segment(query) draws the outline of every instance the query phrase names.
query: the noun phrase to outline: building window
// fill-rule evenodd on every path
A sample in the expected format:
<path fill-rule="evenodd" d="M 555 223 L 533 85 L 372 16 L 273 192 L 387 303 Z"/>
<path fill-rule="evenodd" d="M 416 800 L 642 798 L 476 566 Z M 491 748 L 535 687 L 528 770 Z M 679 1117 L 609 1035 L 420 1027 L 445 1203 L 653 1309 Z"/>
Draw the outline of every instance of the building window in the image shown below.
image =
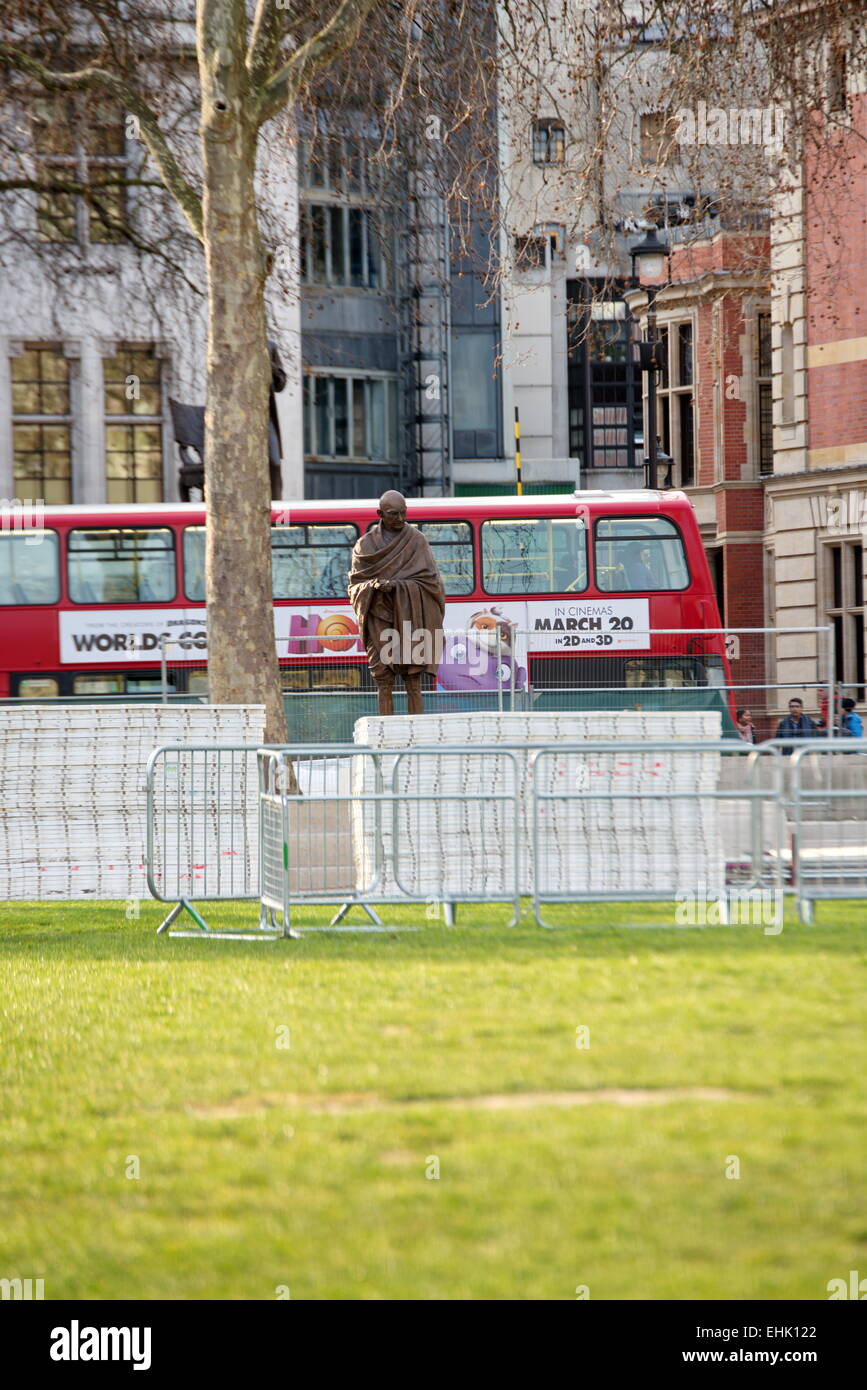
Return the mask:
<path fill-rule="evenodd" d="M 791 323 L 783 323 L 781 330 L 781 423 L 790 424 L 794 422 L 795 402 L 794 359 L 794 342 L 793 327 Z"/>
<path fill-rule="evenodd" d="M 480 217 L 471 221 L 469 238 L 463 242 L 457 233 L 450 265 L 450 359 L 448 363 L 448 397 L 453 457 L 457 459 L 491 459 L 502 457 L 503 446 L 502 431 L 501 325 L 500 298 L 496 265 L 491 262 L 492 248 L 497 240 L 487 219 Z M 432 453 L 428 453 L 423 472 L 435 472 L 436 461 Z M 416 457 L 421 466 L 423 453 L 418 448 Z"/>
<path fill-rule="evenodd" d="M 371 209 L 352 205 L 309 202 L 302 205 L 300 260 L 303 283 L 381 290 L 386 286 L 386 266 L 382 251 L 382 229 L 377 216 Z"/>
<path fill-rule="evenodd" d="M 38 236 L 45 241 L 103 243 L 123 240 L 127 217 L 125 183 L 127 167 L 123 108 L 104 98 L 80 94 L 76 96 L 37 96 L 32 103 L 33 140 L 41 178 L 88 188 L 87 196 L 62 189 L 37 193 L 36 211 Z"/>
<path fill-rule="evenodd" d="M 300 222 L 300 265 L 303 284 L 383 290 L 387 282 L 387 259 L 383 253 L 387 243 L 385 214 L 370 205 L 383 197 L 384 171 L 373 155 L 377 140 L 363 133 L 332 134 L 324 130 L 304 137 L 299 144 L 299 179 L 302 191 Z"/>
<path fill-rule="evenodd" d="M 71 430 L 72 418 L 69 364 L 60 345 L 27 344 L 21 355 L 11 358 L 12 412 L 15 492 L 21 498 L 41 499 L 50 504 L 66 504 L 71 502 Z"/>
<path fill-rule="evenodd" d="M 677 122 L 666 111 L 643 112 L 640 116 L 639 134 L 640 138 L 640 156 L 643 164 L 653 167 L 671 162 L 675 154 L 674 134 Z"/>
<path fill-rule="evenodd" d="M 773 474 L 773 414 L 772 381 L 771 318 L 770 313 L 759 313 L 757 317 L 757 349 L 756 372 L 758 399 L 758 424 L 759 471 L 762 476 Z"/>
<path fill-rule="evenodd" d="M 682 386 L 691 386 L 693 382 L 693 326 L 691 322 L 679 324 L 677 329 L 678 339 L 678 383 Z"/>
<path fill-rule="evenodd" d="M 516 270 L 520 272 L 529 271 L 546 268 L 549 250 L 547 238 L 543 236 L 530 235 L 514 237 L 514 258 Z"/>
<path fill-rule="evenodd" d="M 539 119 L 533 123 L 533 161 L 535 165 L 562 164 L 565 158 L 565 126 L 557 119 Z"/>
<path fill-rule="evenodd" d="M 356 460 L 393 461 L 397 458 L 397 381 L 393 378 L 318 375 L 311 373 L 306 377 L 304 400 L 304 451 L 308 458 L 332 459 L 341 461 Z"/>
<path fill-rule="evenodd" d="M 381 197 L 383 184 L 383 167 L 374 158 L 374 150 L 379 142 L 373 137 L 360 133 L 333 134 L 323 131 L 314 135 L 306 134 L 299 143 L 298 177 L 301 190 L 312 192 L 331 192 L 350 197 Z"/>
<path fill-rule="evenodd" d="M 659 331 L 662 364 L 657 383 L 657 431 L 663 451 L 673 458 L 680 487 L 692 487 L 696 483 L 694 397 L 695 380 L 694 335 L 693 324 L 691 320 L 668 324 Z"/>
<path fill-rule="evenodd" d="M 847 62 L 847 51 L 845 47 L 835 45 L 830 48 L 828 59 L 827 76 L 827 85 L 828 107 L 830 113 L 843 114 L 847 112 L 847 89 L 848 85 Z"/>
<path fill-rule="evenodd" d="M 843 693 L 859 701 L 864 701 L 867 676 L 865 664 L 864 545 L 860 540 L 826 545 L 826 592 L 830 601 L 826 608 L 827 620 L 834 629 L 835 681 L 844 688 Z"/>
<path fill-rule="evenodd" d="M 163 497 L 162 407 L 161 363 L 152 349 L 122 345 L 116 353 L 103 361 L 107 497 L 109 503 L 140 502 L 160 502 Z"/>
<path fill-rule="evenodd" d="M 455 453 L 460 457 L 496 457 L 499 445 L 500 386 L 498 369 L 499 335 L 497 329 L 471 329 L 457 328 L 452 337 L 451 388 Z"/>
<path fill-rule="evenodd" d="M 695 486 L 694 433 L 693 400 L 691 393 L 680 393 L 678 400 L 680 439 L 680 482 L 682 487 Z"/>
<path fill-rule="evenodd" d="M 630 322 L 624 301 L 617 296 L 617 288 L 583 281 L 567 283 L 567 302 L 569 422 L 569 454 L 581 462 L 582 468 L 623 468 L 639 463 L 642 432 L 639 398 L 635 390 L 635 376 L 630 351 Z"/>

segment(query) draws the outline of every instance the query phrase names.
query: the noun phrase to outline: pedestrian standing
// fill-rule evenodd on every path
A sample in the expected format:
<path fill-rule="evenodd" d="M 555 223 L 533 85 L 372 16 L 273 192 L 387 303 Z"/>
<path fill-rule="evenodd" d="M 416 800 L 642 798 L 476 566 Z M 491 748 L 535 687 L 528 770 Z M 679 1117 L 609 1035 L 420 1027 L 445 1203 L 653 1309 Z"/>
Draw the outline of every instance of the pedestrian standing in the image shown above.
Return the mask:
<path fill-rule="evenodd" d="M 841 735 L 861 739 L 863 735 L 863 723 L 861 718 L 855 710 L 855 701 L 851 698 L 842 699 Z"/>
<path fill-rule="evenodd" d="M 753 744 L 756 742 L 755 731 L 751 713 L 748 709 L 740 708 L 736 712 L 736 718 L 738 733 L 741 740 Z"/>
<path fill-rule="evenodd" d="M 800 698 L 794 697 L 789 701 L 789 712 L 778 724 L 775 737 L 779 739 L 808 738 L 814 737 L 816 732 L 816 724 L 804 713 L 803 702 Z M 793 750 L 786 747 L 783 751 L 784 755 L 790 755 Z"/>

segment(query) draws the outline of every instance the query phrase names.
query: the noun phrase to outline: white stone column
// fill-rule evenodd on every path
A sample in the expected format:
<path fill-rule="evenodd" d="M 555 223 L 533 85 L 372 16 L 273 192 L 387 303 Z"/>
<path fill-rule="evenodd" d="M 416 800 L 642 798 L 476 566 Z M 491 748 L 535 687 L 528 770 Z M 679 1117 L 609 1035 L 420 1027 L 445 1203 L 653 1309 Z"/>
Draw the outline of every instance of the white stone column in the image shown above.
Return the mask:
<path fill-rule="evenodd" d="M 67 356 L 72 351 L 79 358 L 75 416 L 73 427 L 73 473 L 72 492 L 73 502 L 79 504 L 103 504 L 106 499 L 104 400 L 102 358 L 115 352 L 114 341 L 85 337 L 73 348 L 71 344 Z"/>

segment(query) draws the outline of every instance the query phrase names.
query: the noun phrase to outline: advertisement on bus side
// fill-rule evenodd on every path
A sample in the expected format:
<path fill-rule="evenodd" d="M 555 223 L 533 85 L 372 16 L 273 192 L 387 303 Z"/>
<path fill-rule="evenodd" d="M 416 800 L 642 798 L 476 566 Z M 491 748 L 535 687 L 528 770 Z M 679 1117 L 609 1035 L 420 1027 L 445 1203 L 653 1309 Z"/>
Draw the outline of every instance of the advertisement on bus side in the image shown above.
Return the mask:
<path fill-rule="evenodd" d="M 444 646 L 437 654 L 440 682 L 445 688 L 460 689 L 497 682 L 495 657 L 503 667 L 500 678 L 510 680 L 513 665 L 517 684 L 524 684 L 528 652 L 594 653 L 650 650 L 649 603 L 646 598 L 565 598 L 491 602 L 480 606 L 477 601 L 447 603 Z M 203 608 L 138 610 L 66 610 L 59 613 L 61 663 L 72 666 L 158 663 L 164 646 L 168 664 L 207 660 L 206 616 Z M 349 605 L 316 605 L 274 608 L 276 649 L 281 660 L 337 660 L 364 654 L 355 616 Z"/>

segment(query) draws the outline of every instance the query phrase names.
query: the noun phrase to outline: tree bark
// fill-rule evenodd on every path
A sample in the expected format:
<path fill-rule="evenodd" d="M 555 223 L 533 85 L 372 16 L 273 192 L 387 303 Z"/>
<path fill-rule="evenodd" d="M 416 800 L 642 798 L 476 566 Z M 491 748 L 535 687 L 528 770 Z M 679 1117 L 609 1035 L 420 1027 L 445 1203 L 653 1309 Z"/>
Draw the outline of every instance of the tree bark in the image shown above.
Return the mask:
<path fill-rule="evenodd" d="M 258 129 L 255 109 L 249 99 L 245 61 L 245 8 L 243 0 L 200 0 L 198 7 L 198 52 L 202 93 L 203 237 L 209 285 L 209 321 L 206 422 L 206 585 L 210 700 L 223 704 L 266 702 L 265 741 L 286 742 L 287 734 L 275 641 L 271 576 L 271 505 L 268 459 L 268 396 L 270 380 L 264 293 L 267 265 L 258 225 L 254 186 Z"/>

